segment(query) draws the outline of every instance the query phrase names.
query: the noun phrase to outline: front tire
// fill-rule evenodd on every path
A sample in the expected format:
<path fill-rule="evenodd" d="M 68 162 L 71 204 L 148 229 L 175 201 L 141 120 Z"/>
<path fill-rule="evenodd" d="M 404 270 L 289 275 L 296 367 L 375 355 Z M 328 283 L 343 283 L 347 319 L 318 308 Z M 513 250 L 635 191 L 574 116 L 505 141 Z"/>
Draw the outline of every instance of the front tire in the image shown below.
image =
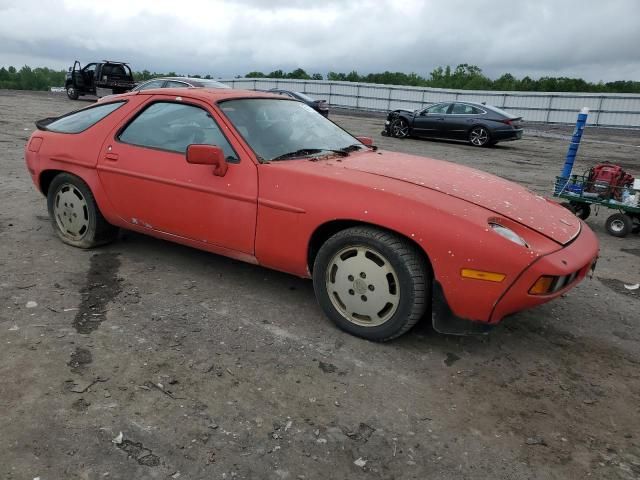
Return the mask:
<path fill-rule="evenodd" d="M 49 187 L 47 197 L 48 211 L 54 229 L 59 238 L 65 243 L 79 248 L 88 249 L 111 242 L 117 237 L 118 229 L 107 222 L 99 210 L 94 197 L 88 185 L 79 177 L 66 173 L 62 173 L 55 177 Z"/>
<path fill-rule="evenodd" d="M 71 85 L 67 87 L 66 92 L 69 99 L 73 100 L 77 100 L 79 96 L 79 94 L 76 88 Z"/>
<path fill-rule="evenodd" d="M 583 220 L 585 220 L 589 217 L 591 213 L 591 209 L 589 204 L 583 203 L 573 203 L 572 205 L 574 214 L 579 218 Z"/>
<path fill-rule="evenodd" d="M 591 213 L 591 209 L 589 204 L 585 203 L 577 202 L 564 202 L 560 204 L 560 205 L 568 209 L 580 219 L 585 220 L 589 217 Z"/>
<path fill-rule="evenodd" d="M 405 138 L 409 136 L 409 127 L 408 123 L 405 119 L 401 118 L 396 118 L 392 123 L 390 128 L 392 136 L 398 138 Z"/>
<path fill-rule="evenodd" d="M 468 139 L 470 144 L 477 147 L 483 147 L 491 145 L 491 136 L 487 128 L 482 126 L 475 126 L 470 130 Z"/>
<path fill-rule="evenodd" d="M 617 213 L 610 216 L 606 219 L 605 225 L 606 229 L 610 235 L 621 238 L 627 236 L 633 229 L 633 221 L 627 214 Z"/>
<path fill-rule="evenodd" d="M 424 257 L 417 247 L 404 238 L 376 228 L 363 226 L 350 228 L 337 233 L 327 240 L 320 249 L 314 263 L 313 274 L 314 289 L 319 303 L 326 315 L 340 328 L 354 335 L 373 341 L 387 341 L 402 335 L 414 326 L 425 313 L 430 296 L 431 278 L 430 269 Z"/>

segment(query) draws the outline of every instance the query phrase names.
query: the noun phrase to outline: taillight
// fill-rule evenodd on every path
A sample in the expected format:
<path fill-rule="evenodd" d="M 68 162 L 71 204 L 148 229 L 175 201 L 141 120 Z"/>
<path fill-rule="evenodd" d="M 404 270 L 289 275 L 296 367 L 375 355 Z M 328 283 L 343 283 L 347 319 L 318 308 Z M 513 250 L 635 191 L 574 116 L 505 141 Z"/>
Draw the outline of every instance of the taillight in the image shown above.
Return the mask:
<path fill-rule="evenodd" d="M 513 120 L 509 119 L 504 119 L 506 120 L 502 120 L 502 123 L 507 124 L 505 125 L 513 126 Z"/>

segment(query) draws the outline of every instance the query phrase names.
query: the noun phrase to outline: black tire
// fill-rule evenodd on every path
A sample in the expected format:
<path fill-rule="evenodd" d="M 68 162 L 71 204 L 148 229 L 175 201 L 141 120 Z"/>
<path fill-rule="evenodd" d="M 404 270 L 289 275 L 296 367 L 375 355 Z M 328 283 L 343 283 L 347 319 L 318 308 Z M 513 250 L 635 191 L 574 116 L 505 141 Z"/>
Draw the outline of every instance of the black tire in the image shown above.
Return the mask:
<path fill-rule="evenodd" d="M 559 204 L 566 208 L 576 215 L 579 219 L 585 220 L 589 217 L 591 213 L 591 209 L 589 204 L 584 203 L 572 202 L 563 202 Z"/>
<path fill-rule="evenodd" d="M 485 127 L 481 125 L 475 125 L 469 132 L 468 139 L 469 143 L 473 146 L 480 147 L 485 147 L 491 145 L 491 136 L 489 130 Z"/>
<path fill-rule="evenodd" d="M 579 218 L 583 220 L 585 220 L 590 216 L 591 212 L 591 208 L 589 204 L 583 203 L 573 203 L 572 206 L 572 210 L 575 215 Z"/>
<path fill-rule="evenodd" d="M 390 128 L 391 136 L 398 138 L 405 138 L 409 136 L 409 127 L 408 123 L 405 119 L 401 118 L 396 118 L 391 124 Z"/>
<path fill-rule="evenodd" d="M 66 91 L 68 98 L 72 100 L 77 100 L 79 96 L 79 94 L 77 90 L 73 85 L 69 85 L 68 87 L 67 85 Z"/>
<path fill-rule="evenodd" d="M 632 231 L 633 227 L 633 223 L 632 219 L 627 214 L 617 213 L 610 216 L 606 219 L 605 225 L 606 229 L 610 235 L 617 237 L 625 237 Z"/>
<path fill-rule="evenodd" d="M 313 265 L 313 283 L 317 299 L 325 314 L 340 328 L 354 335 L 373 341 L 387 341 L 406 333 L 423 317 L 427 309 L 431 288 L 431 272 L 428 263 L 417 247 L 407 240 L 394 234 L 376 228 L 361 226 L 343 230 L 330 237 L 320 248 Z M 353 303 L 358 312 L 347 313 L 348 307 L 344 302 Z M 361 315 L 362 309 L 372 309 L 376 313 L 372 316 Z M 369 270 L 369 279 L 363 274 Z M 338 281 L 344 286 L 341 290 Z"/>
<path fill-rule="evenodd" d="M 113 226 L 106 221 L 100 211 L 93 195 L 87 184 L 77 176 L 66 173 L 61 173 L 54 178 L 49 187 L 47 197 L 48 212 L 56 233 L 63 242 L 79 248 L 87 249 L 108 243 L 116 239 L 118 232 L 118 228 Z"/>

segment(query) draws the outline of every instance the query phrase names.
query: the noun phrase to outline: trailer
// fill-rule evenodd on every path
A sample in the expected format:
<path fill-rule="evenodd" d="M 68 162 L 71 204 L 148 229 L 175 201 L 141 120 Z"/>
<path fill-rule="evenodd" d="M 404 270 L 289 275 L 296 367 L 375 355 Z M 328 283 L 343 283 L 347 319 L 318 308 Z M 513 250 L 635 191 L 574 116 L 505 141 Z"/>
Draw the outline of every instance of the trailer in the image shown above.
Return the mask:
<path fill-rule="evenodd" d="M 596 180 L 594 180 L 590 174 L 586 173 L 582 175 L 573 175 L 569 177 L 557 176 L 553 196 L 564 200 L 561 204 L 570 210 L 580 218 L 584 220 L 590 216 L 593 210 L 597 213 L 601 207 L 618 211 L 605 219 L 605 227 L 608 233 L 617 237 L 624 237 L 631 233 L 638 233 L 640 229 L 640 187 L 638 179 L 631 185 L 620 186 Z"/>

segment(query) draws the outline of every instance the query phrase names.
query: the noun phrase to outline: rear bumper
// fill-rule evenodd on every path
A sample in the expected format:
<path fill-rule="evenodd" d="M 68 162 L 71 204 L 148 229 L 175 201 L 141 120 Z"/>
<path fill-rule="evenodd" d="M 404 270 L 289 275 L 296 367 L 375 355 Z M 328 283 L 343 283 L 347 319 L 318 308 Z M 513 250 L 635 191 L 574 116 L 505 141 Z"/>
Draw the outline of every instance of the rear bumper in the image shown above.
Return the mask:
<path fill-rule="evenodd" d="M 519 275 L 496 303 L 488 323 L 497 323 L 507 315 L 548 302 L 564 294 L 582 281 L 594 266 L 598 256 L 599 244 L 597 238 L 590 228 L 583 222 L 580 234 L 569 244 L 560 250 L 541 257 Z M 552 293 L 544 295 L 533 295 L 528 292 L 534 284 L 542 276 L 552 276 L 559 277 L 559 287 Z"/>
<path fill-rule="evenodd" d="M 523 134 L 523 129 L 513 129 L 509 130 L 506 129 L 502 130 L 495 130 L 491 133 L 493 140 L 500 141 L 507 141 L 518 140 L 522 138 Z"/>

